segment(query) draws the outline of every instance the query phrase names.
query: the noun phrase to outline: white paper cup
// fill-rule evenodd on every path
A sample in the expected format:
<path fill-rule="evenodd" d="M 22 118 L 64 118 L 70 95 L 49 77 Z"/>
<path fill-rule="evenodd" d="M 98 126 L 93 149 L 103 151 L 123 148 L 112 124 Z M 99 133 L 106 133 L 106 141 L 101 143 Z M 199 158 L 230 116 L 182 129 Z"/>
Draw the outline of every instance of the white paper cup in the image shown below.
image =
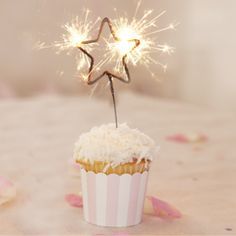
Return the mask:
<path fill-rule="evenodd" d="M 135 225 L 141 223 L 146 190 L 146 186 L 148 177 L 148 171 L 141 173 L 136 173 L 132 175 L 128 174 L 116 175 L 118 174 L 111 174 L 107 175 L 103 173 L 95 173 L 91 171 L 87 172 L 83 169 L 81 169 L 82 192 L 83 196 L 83 205 L 84 217 L 87 222 L 101 226 L 118 227 L 123 227 Z"/>

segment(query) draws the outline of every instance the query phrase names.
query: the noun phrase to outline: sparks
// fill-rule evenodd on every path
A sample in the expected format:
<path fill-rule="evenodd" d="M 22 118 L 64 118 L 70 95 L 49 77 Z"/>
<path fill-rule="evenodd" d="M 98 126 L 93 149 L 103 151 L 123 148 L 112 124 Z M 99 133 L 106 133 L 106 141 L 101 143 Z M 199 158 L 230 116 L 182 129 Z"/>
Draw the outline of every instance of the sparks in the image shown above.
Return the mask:
<path fill-rule="evenodd" d="M 165 72 L 167 66 L 158 61 L 156 53 L 165 53 L 169 55 L 174 52 L 174 48 L 166 44 L 159 44 L 156 38 L 158 33 L 168 30 L 174 30 L 177 24 L 172 23 L 162 28 L 159 27 L 158 22 L 159 18 L 165 14 L 165 10 L 159 14 L 154 16 L 153 10 L 146 10 L 141 17 L 138 17 L 141 4 L 141 0 L 137 4 L 132 20 L 124 17 L 119 17 L 116 9 L 114 9 L 116 17 L 112 22 L 117 40 L 108 39 L 106 42 L 106 52 L 103 59 L 94 66 L 93 71 L 98 71 L 104 64 L 112 62 L 115 65 L 113 69 L 115 73 L 125 74 L 121 58 L 126 57 L 127 63 L 130 63 L 134 65 L 142 65 L 146 67 L 153 78 L 154 75 L 150 68 L 151 65 L 160 65 Z M 90 20 L 90 10 L 85 10 L 82 19 L 78 17 L 75 18 L 70 22 L 62 26 L 64 32 L 61 37 L 61 41 L 56 41 L 50 46 L 56 48 L 56 53 L 66 52 L 69 56 L 76 49 L 80 47 L 84 48 L 87 52 L 92 52 L 94 48 L 95 44 L 86 44 L 82 43 L 92 38 L 91 37 L 95 29 L 96 32 L 98 22 L 100 22 L 100 17 L 95 20 Z M 82 71 L 89 67 L 90 62 L 84 53 L 77 53 L 75 57 L 76 61 L 76 68 L 82 81 L 88 82 L 88 75 Z M 40 49 L 51 47 L 45 45 L 45 43 L 39 42 L 37 46 Z M 131 40 L 138 39 L 140 43 L 133 51 L 135 43 Z"/>
<path fill-rule="evenodd" d="M 139 1 L 136 8 L 134 16 L 130 22 L 127 18 L 119 17 L 113 21 L 116 31 L 116 35 L 119 40 L 113 43 L 107 42 L 108 51 L 110 52 L 110 58 L 115 61 L 115 72 L 122 72 L 122 65 L 119 60 L 115 59 L 118 57 L 122 57 L 127 54 L 127 61 L 135 65 L 143 65 L 149 69 L 151 64 L 157 64 L 161 66 L 165 72 L 167 66 L 157 61 L 155 54 L 159 52 L 160 53 L 166 53 L 169 55 L 174 52 L 174 48 L 166 44 L 158 44 L 156 38 L 157 34 L 163 31 L 170 30 L 174 30 L 177 24 L 172 23 L 167 26 L 163 28 L 159 28 L 158 24 L 157 24 L 160 17 L 165 14 L 165 10 L 158 15 L 153 17 L 153 11 L 151 10 L 146 11 L 140 19 L 137 19 L 137 15 L 142 1 Z M 129 41 L 135 38 L 140 41 L 140 45 L 134 50 L 130 50 L 133 48 L 133 43 Z M 150 71 L 151 75 L 153 73 Z"/>
<path fill-rule="evenodd" d="M 100 26 L 95 37 L 91 37 L 92 31 L 100 19 L 100 18 L 93 22 L 88 20 L 89 10 L 85 11 L 84 21 L 80 21 L 78 17 L 63 26 L 65 32 L 62 36 L 60 41 L 54 42 L 53 47 L 57 48 L 59 53 L 66 50 L 68 55 L 73 49 L 77 49 L 81 52 L 76 55 L 77 69 L 81 74 L 82 81 L 86 82 L 88 85 L 97 84 L 102 78 L 106 77 L 110 86 L 114 110 L 116 128 L 118 127 L 117 110 L 113 83 L 113 79 L 116 79 L 124 83 L 130 83 L 131 79 L 127 63 L 129 62 L 134 65 L 140 64 L 146 66 L 149 70 L 151 74 L 151 78 L 155 76 L 149 68 L 151 64 L 161 65 L 164 71 L 167 69 L 167 65 L 161 63 L 152 56 L 155 52 L 171 54 L 174 49 L 166 44 L 158 44 L 154 36 L 163 31 L 175 28 L 176 24 L 171 24 L 163 28 L 159 28 L 157 25 L 158 20 L 166 11 L 161 12 L 159 15 L 152 17 L 153 10 L 147 10 L 139 20 L 137 17 L 139 8 L 141 4 L 141 0 L 137 4 L 133 19 L 129 22 L 128 18 L 119 17 L 111 21 L 107 16 L 100 22 Z M 105 59 L 100 60 L 95 66 L 95 58 L 92 51 L 95 45 L 97 45 L 100 39 L 105 26 L 108 27 L 110 34 L 108 41 L 104 39 L 106 43 L 106 52 L 104 53 Z M 114 71 L 110 71 L 109 69 L 101 70 L 102 66 L 113 61 L 115 62 Z M 45 48 L 45 45 L 39 42 L 38 45 L 39 48 Z M 99 72 L 97 76 L 93 76 L 95 71 Z M 86 73 L 82 72 L 85 67 Z"/>
<path fill-rule="evenodd" d="M 61 54 L 59 53 L 65 52 L 69 55 L 77 48 L 81 46 L 82 46 L 83 42 L 83 41 L 88 40 L 91 36 L 96 27 L 97 23 L 100 21 L 100 17 L 95 20 L 90 20 L 90 10 L 86 9 L 83 13 L 82 18 L 76 17 L 69 22 L 62 26 L 62 28 L 64 32 L 61 37 L 61 40 L 57 41 L 56 41 L 49 47 L 55 48 L 56 50 L 56 54 Z M 86 82 L 88 77 L 84 74 L 83 70 L 87 70 L 86 69 L 90 63 L 88 59 L 84 54 L 80 53 L 75 55 L 76 66 L 76 70 L 80 73 L 79 76 L 82 80 Z M 83 45 L 84 50 L 85 49 L 89 51 L 93 51 L 93 45 Z"/>
<path fill-rule="evenodd" d="M 64 25 L 62 27 L 65 32 L 66 33 L 62 34 L 61 41 L 55 41 L 54 43 L 54 47 L 57 47 L 59 51 L 63 51 L 73 49 L 78 47 L 81 46 L 82 42 L 88 39 L 95 26 L 98 22 L 100 19 L 99 17 L 96 21 L 88 20 L 90 12 L 91 11 L 87 9 L 84 13 L 84 19 L 80 21 L 79 17 L 75 17 L 71 22 L 67 23 Z"/>

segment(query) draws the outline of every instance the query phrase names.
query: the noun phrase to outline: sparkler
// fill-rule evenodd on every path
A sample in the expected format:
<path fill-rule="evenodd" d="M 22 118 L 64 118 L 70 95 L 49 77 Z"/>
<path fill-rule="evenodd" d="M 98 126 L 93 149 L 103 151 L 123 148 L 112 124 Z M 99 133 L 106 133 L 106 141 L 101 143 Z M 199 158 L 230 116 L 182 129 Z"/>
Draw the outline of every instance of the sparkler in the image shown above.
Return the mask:
<path fill-rule="evenodd" d="M 172 23 L 167 26 L 163 28 L 158 28 L 158 22 L 159 18 L 165 14 L 165 10 L 158 15 L 152 18 L 153 11 L 150 10 L 145 12 L 143 16 L 139 19 L 137 19 L 135 14 L 131 21 L 123 17 L 119 17 L 114 20 L 114 26 L 116 30 L 117 37 L 121 39 L 119 43 L 113 44 L 108 43 L 107 45 L 110 50 L 111 56 L 113 56 L 112 59 L 115 58 L 115 55 L 121 56 L 127 53 L 127 62 L 131 63 L 135 66 L 139 64 L 144 66 L 148 68 L 152 64 L 156 64 L 160 65 L 163 69 L 167 66 L 156 60 L 154 54 L 159 52 L 164 53 L 171 54 L 174 50 L 174 48 L 166 44 L 159 44 L 156 37 L 158 33 L 175 28 L 177 24 Z M 134 50 L 129 51 L 129 45 L 126 41 L 131 38 L 135 38 L 140 41 L 140 45 Z M 121 71 L 121 66 L 117 60 L 115 70 L 117 71 Z M 138 4 L 136 11 L 137 14 L 140 5 Z"/>
<path fill-rule="evenodd" d="M 152 17 L 153 10 L 146 11 L 142 17 L 138 20 L 136 17 L 141 3 L 141 0 L 137 6 L 134 16 L 130 22 L 127 18 L 118 17 L 112 21 L 107 17 L 102 20 L 98 29 L 97 36 L 93 39 L 89 39 L 91 33 L 100 19 L 99 17 L 94 23 L 88 20 L 89 12 L 88 10 L 86 11 L 84 21 L 80 22 L 78 18 L 63 27 L 66 31 L 66 33 L 62 35 L 62 40 L 54 43 L 54 47 L 57 47 L 59 52 L 67 50 L 69 52 L 75 48 L 79 49 L 81 51 L 77 66 L 77 70 L 81 70 L 87 67 L 87 73 L 81 75 L 82 79 L 89 85 L 94 84 L 104 77 L 107 77 L 109 82 L 112 96 L 115 118 L 116 127 L 118 127 L 116 104 L 113 82 L 113 78 L 125 83 L 129 83 L 131 79 L 127 64 L 130 63 L 136 66 L 138 63 L 148 68 L 152 64 L 160 64 L 164 69 L 167 67 L 155 59 L 152 55 L 156 52 L 161 52 L 169 54 L 173 52 L 173 48 L 165 44 L 158 44 L 156 38 L 155 38 L 157 34 L 163 31 L 175 28 L 176 24 L 171 24 L 163 28 L 159 28 L 157 23 L 159 18 L 166 12 L 164 11 L 154 17 Z M 103 29 L 107 25 L 111 34 L 110 38 L 106 42 L 106 49 L 105 58 L 94 65 L 95 60 L 92 54 L 94 47 L 100 40 Z M 101 66 L 110 62 L 115 62 L 114 72 L 106 70 L 101 72 L 98 76 L 94 78 L 94 72 L 99 70 Z"/>

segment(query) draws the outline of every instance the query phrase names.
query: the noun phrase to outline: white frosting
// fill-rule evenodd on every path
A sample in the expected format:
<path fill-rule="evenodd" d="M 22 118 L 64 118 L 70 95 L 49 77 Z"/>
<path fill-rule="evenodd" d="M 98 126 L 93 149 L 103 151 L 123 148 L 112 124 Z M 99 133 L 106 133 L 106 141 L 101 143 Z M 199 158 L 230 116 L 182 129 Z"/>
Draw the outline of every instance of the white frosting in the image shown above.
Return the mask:
<path fill-rule="evenodd" d="M 81 135 L 78 140 L 75 144 L 74 155 L 74 159 L 82 161 L 84 160 L 92 163 L 95 161 L 101 161 L 109 163 L 113 166 L 125 163 L 131 162 L 135 157 L 139 162 L 143 159 L 152 161 L 154 155 L 157 148 L 153 140 L 149 137 L 138 130 L 129 128 L 126 124 L 120 124 L 117 129 L 114 124 L 108 124 L 98 127 L 94 127 L 88 132 Z"/>

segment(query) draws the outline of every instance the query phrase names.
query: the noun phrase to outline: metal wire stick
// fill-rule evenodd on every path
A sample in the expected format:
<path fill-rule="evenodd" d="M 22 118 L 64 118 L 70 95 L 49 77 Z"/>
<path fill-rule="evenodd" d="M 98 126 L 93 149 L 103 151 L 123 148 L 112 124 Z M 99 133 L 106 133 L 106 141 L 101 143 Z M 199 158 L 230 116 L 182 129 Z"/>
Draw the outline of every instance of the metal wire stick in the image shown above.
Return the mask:
<path fill-rule="evenodd" d="M 108 76 L 110 87 L 111 94 L 112 96 L 113 104 L 115 119 L 116 128 L 118 128 L 118 124 L 117 111 L 116 102 L 114 89 L 112 77 L 113 76 L 109 75 Z"/>
<path fill-rule="evenodd" d="M 127 58 L 127 54 L 123 55 L 122 60 L 122 64 L 124 69 L 125 75 L 125 77 L 122 76 L 109 71 L 104 71 L 98 76 L 94 78 L 93 74 L 94 64 L 95 59 L 94 58 L 86 49 L 81 46 L 78 46 L 78 49 L 87 56 L 90 63 L 89 67 L 88 72 L 87 84 L 90 85 L 94 84 L 97 82 L 101 79 L 107 76 L 109 80 L 110 87 L 113 103 L 113 105 L 115 117 L 116 128 L 118 128 L 117 113 L 115 95 L 113 83 L 113 78 L 125 83 L 130 83 L 131 80 L 129 71 L 126 60 Z M 108 26 L 111 34 L 113 38 L 116 42 L 119 42 L 120 40 L 117 36 L 115 31 L 109 18 L 105 17 L 101 22 L 100 28 L 99 28 L 97 36 L 95 39 L 87 40 L 84 41 L 80 44 L 83 45 L 92 44 L 96 43 L 100 40 L 101 34 L 106 23 Z M 134 43 L 133 47 L 130 50 L 130 52 L 140 45 L 140 40 L 136 39 L 131 39 L 127 41 Z"/>

